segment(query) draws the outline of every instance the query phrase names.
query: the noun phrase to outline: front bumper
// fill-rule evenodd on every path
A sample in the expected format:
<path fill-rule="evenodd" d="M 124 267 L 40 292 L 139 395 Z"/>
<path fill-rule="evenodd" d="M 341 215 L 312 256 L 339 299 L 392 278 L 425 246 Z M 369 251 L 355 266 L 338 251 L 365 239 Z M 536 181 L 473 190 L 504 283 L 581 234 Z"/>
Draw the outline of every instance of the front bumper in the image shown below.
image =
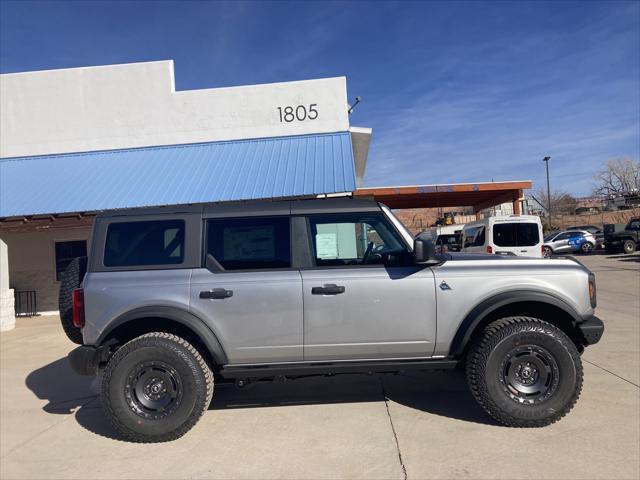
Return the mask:
<path fill-rule="evenodd" d="M 599 342 L 603 334 L 604 330 L 604 326 L 603 322 L 599 318 L 595 316 L 591 316 L 583 322 L 577 325 L 585 341 L 585 345 L 591 345 L 595 344 Z"/>
<path fill-rule="evenodd" d="M 101 364 L 105 363 L 108 359 L 110 354 L 110 350 L 108 346 L 94 347 L 95 346 L 82 345 L 71 351 L 68 355 L 69 362 L 72 368 L 77 374 L 90 376 L 96 374 Z"/>

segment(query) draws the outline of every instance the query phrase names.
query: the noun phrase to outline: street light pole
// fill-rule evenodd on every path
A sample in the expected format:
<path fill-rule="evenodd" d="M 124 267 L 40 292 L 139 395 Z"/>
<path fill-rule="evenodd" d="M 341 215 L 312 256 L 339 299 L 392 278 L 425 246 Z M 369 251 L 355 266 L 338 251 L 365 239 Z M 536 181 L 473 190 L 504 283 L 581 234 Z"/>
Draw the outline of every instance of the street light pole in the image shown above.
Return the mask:
<path fill-rule="evenodd" d="M 548 162 L 551 158 L 550 156 L 546 156 L 543 158 L 543 162 L 545 162 L 546 170 L 547 193 L 547 208 L 549 219 L 549 228 L 551 231 L 551 222 L 552 224 L 551 215 L 551 199 L 550 188 L 549 173 Z"/>

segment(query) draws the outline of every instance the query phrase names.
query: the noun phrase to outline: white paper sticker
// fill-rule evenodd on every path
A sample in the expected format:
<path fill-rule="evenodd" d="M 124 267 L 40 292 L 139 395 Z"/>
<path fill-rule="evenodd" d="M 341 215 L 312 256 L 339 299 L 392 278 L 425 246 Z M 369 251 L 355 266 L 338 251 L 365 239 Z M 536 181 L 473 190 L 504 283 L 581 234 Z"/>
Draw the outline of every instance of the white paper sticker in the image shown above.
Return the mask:
<path fill-rule="evenodd" d="M 336 233 L 320 233 L 316 235 L 316 245 L 317 257 L 321 259 L 336 259 L 338 256 L 338 250 L 337 237 Z"/>

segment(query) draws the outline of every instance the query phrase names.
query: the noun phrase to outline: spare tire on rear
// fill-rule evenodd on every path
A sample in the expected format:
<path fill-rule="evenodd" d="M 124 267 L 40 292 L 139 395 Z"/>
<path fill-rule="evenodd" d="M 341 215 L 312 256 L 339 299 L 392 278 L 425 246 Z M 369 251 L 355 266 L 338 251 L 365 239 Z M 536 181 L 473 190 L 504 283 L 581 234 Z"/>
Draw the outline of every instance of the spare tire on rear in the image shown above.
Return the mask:
<path fill-rule="evenodd" d="M 60 318 L 63 330 L 69 339 L 73 342 L 81 345 L 83 341 L 81 329 L 73 326 L 73 301 L 72 294 L 73 290 L 79 287 L 83 279 L 86 272 L 87 262 L 87 257 L 77 257 L 71 261 L 61 276 L 59 295 L 59 306 Z"/>

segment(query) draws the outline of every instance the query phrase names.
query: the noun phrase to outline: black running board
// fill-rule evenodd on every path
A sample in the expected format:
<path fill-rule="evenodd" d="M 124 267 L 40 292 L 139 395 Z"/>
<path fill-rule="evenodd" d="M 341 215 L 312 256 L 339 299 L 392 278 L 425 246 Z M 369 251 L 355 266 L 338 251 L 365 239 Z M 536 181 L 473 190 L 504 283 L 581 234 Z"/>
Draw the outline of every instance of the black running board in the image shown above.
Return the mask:
<path fill-rule="evenodd" d="M 324 375 L 346 373 L 391 373 L 409 370 L 443 370 L 455 368 L 459 362 L 449 359 L 436 359 L 432 360 L 410 360 L 370 361 L 365 362 L 357 361 L 297 363 L 248 365 L 225 365 L 219 372 L 224 378 L 262 378 L 284 376 Z"/>

